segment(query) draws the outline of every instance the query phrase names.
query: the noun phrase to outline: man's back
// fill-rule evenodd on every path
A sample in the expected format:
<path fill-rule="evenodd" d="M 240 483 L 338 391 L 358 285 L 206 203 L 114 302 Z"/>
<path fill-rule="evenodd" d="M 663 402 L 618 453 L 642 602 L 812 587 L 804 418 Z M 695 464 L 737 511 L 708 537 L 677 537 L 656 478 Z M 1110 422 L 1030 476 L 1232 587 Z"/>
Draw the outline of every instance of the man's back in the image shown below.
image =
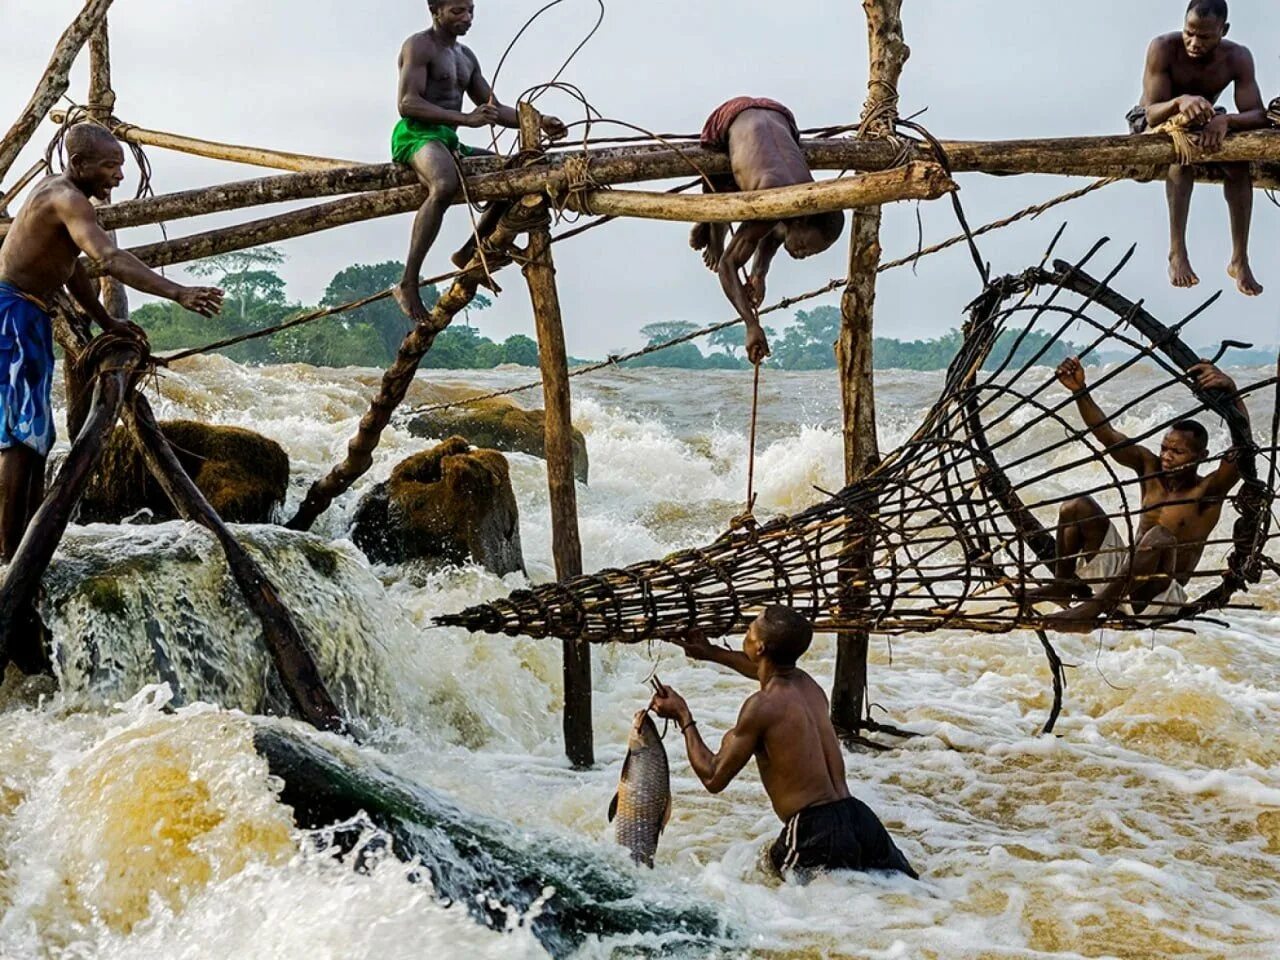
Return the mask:
<path fill-rule="evenodd" d="M 762 781 L 776 813 L 784 821 L 801 809 L 850 797 L 845 778 L 845 767 L 839 743 L 829 717 L 828 701 L 820 686 L 804 671 L 797 668 L 772 677 L 765 688 L 753 696 L 762 712 L 764 730 L 755 754 Z"/>
<path fill-rule="evenodd" d="M 731 124 L 728 148 L 735 181 L 740 190 L 748 191 L 811 182 L 813 177 L 796 140 L 796 135 L 787 117 L 775 110 L 755 108 L 742 111 Z"/>

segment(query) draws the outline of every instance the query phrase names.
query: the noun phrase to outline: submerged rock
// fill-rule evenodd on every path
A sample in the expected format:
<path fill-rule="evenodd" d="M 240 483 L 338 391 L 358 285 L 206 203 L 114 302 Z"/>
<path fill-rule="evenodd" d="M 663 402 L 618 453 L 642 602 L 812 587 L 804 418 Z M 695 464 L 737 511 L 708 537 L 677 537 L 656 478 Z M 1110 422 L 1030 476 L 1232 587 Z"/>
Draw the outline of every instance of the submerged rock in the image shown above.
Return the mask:
<path fill-rule="evenodd" d="M 502 399 L 492 399 L 464 407 L 435 411 L 418 415 L 408 423 L 408 432 L 415 437 L 440 438 L 456 435 L 466 436 L 476 446 L 507 452 L 517 452 L 545 459 L 545 410 L 526 410 Z M 584 435 L 576 428 L 572 430 L 574 458 L 574 475 L 579 482 L 587 483 L 589 470 L 588 453 Z"/>
<path fill-rule="evenodd" d="M 374 563 L 398 563 L 413 559 L 434 559 L 452 563 L 476 562 L 499 575 L 524 570 L 520 538 L 518 509 L 505 456 L 494 450 L 472 449 L 467 440 L 456 436 L 427 451 L 414 455 L 396 466 L 387 482 L 377 485 L 363 498 L 353 518 L 352 539 Z"/>
<path fill-rule="evenodd" d="M 161 428 L 185 470 L 224 520 L 235 523 L 266 523 L 284 500 L 290 471 L 289 458 L 279 443 L 242 428 L 179 420 L 162 422 Z M 100 468 L 90 479 L 76 517 L 80 523 L 117 523 L 143 510 L 149 510 L 155 520 L 168 520 L 177 517 L 169 500 L 150 475 L 128 430 L 117 427 L 108 441 Z"/>
<path fill-rule="evenodd" d="M 676 894 L 643 888 L 636 874 L 613 860 L 557 836 L 539 834 L 462 810 L 444 797 L 378 766 L 337 738 L 312 735 L 282 723 L 254 719 L 254 746 L 283 785 L 280 801 L 292 807 L 296 823 L 305 830 L 332 830 L 334 840 L 348 848 L 357 846 L 368 823 L 389 835 L 392 852 L 402 861 L 421 864 L 437 897 L 462 907 L 482 925 L 504 931 L 517 914 L 553 957 L 567 957 L 590 937 L 635 939 L 651 935 L 653 943 L 635 943 L 639 955 L 707 955 L 728 935 L 713 909 Z"/>

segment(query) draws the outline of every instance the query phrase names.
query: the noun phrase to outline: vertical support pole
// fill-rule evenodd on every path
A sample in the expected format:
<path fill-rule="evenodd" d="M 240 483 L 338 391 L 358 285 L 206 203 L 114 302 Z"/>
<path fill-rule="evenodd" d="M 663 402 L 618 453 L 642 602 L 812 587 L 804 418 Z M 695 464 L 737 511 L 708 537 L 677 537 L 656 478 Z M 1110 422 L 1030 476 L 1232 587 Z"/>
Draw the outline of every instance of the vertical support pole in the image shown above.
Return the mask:
<path fill-rule="evenodd" d="M 530 231 L 524 271 L 534 313 L 543 385 L 545 414 L 545 448 L 553 538 L 553 552 L 557 578 L 562 580 L 582 574 L 582 555 L 578 524 L 572 443 L 571 396 L 566 350 L 548 226 L 545 221 Z M 590 646 L 585 640 L 563 640 L 564 713 L 563 720 L 566 754 L 576 768 L 588 767 L 594 764 Z M 538 149 L 540 116 L 529 103 L 519 103 L 521 147 L 526 150 Z M 537 198 L 545 211 L 545 198 Z"/>
<path fill-rule="evenodd" d="M 876 430 L 873 373 L 873 327 L 876 277 L 881 258 L 880 233 L 881 207 L 855 209 L 853 216 L 848 279 L 841 301 L 842 323 L 836 351 L 841 384 L 846 483 L 859 481 L 880 462 Z M 902 0 L 862 0 L 868 26 L 869 60 L 868 98 L 864 107 L 859 137 L 892 135 L 896 112 L 898 79 L 910 52 L 904 41 L 900 16 Z M 856 733 L 865 726 L 866 708 L 868 634 L 864 631 L 839 634 L 831 705 L 833 724 L 844 733 Z M 865 561 L 860 572 L 853 563 L 842 565 L 841 579 L 866 581 L 874 543 L 865 535 L 860 549 Z M 856 608 L 869 586 L 841 589 L 843 601 Z"/>

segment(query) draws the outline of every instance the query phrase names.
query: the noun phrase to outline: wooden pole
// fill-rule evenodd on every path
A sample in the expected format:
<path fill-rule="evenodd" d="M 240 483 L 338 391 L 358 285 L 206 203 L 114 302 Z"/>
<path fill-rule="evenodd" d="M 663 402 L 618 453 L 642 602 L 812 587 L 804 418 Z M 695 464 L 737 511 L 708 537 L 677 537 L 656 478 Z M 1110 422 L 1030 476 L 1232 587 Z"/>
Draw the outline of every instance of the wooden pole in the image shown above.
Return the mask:
<path fill-rule="evenodd" d="M 7 662 L 12 650 L 31 640 L 18 635 L 32 629 L 29 616 L 41 580 L 59 544 L 86 484 L 101 459 L 107 438 L 119 416 L 124 399 L 140 369 L 142 354 L 137 344 L 125 338 L 115 338 L 105 343 L 98 357 L 91 410 L 39 508 L 29 525 L 0 585 L 0 664 Z"/>
<path fill-rule="evenodd" d="M 860 480 L 878 464 L 880 457 L 876 429 L 873 372 L 873 326 L 876 276 L 881 257 L 880 234 L 881 208 L 865 207 L 854 211 L 851 234 L 849 276 L 841 301 L 842 324 L 836 352 L 841 384 L 846 484 Z M 893 132 L 898 97 L 897 85 L 910 51 L 904 41 L 900 16 L 902 0 L 862 0 L 868 26 L 870 64 L 867 99 L 860 136 L 884 136 Z M 866 710 L 868 635 L 865 631 L 839 634 L 831 706 L 833 723 L 843 733 L 854 734 L 863 728 Z M 864 583 L 866 563 L 870 561 L 873 545 L 869 530 L 852 549 L 853 557 L 863 559 L 862 571 L 849 564 L 841 564 L 842 602 L 856 609 L 869 587 L 853 587 L 846 582 L 860 573 Z"/>
<path fill-rule="evenodd" d="M 541 221 L 531 229 L 523 269 L 534 313 L 544 396 L 545 420 L 545 450 L 552 528 L 553 553 L 557 579 L 563 581 L 583 573 L 573 462 L 571 394 L 561 310 L 556 282 L 546 197 L 533 193 L 520 202 Z M 564 694 L 563 729 L 567 756 L 576 768 L 589 768 L 594 762 L 590 645 L 584 639 L 562 641 Z M 519 103 L 521 147 L 526 151 L 539 149 L 540 116 L 529 102 Z"/>
<path fill-rule="evenodd" d="M 479 284 L 485 277 L 484 264 L 493 270 L 509 261 L 508 248 L 519 231 L 519 225 L 506 216 L 491 235 L 482 242 L 484 260 L 477 254 L 463 273 L 458 276 L 433 307 L 427 321 L 414 327 L 403 340 L 395 360 L 384 374 L 378 394 L 361 420 L 356 434 L 349 443 L 346 458 L 326 475 L 313 484 L 295 515 L 287 524 L 290 529 L 309 530 L 317 518 L 373 464 L 373 453 L 396 407 L 402 402 L 423 357 L 430 349 L 437 335 L 474 299 Z"/>
<path fill-rule="evenodd" d="M 410 169 L 394 164 L 350 166 L 259 178 L 138 200 L 128 200 L 102 208 L 101 225 L 119 229 L 274 203 L 412 187 L 413 191 L 400 194 L 396 203 L 371 209 L 362 219 L 411 211 L 421 204 L 425 194 Z M 943 141 L 956 172 L 1035 173 L 1135 179 L 1162 178 L 1175 157 L 1172 143 L 1165 134 L 1057 140 L 989 142 Z M 695 148 L 637 147 L 593 150 L 588 168 L 591 181 L 602 186 L 729 171 L 726 156 Z M 505 171 L 497 158 L 479 157 L 462 161 L 472 200 L 513 199 L 543 190 L 562 195 L 572 183 L 565 162 L 581 153 L 549 153 L 543 162 Z M 875 140 L 809 140 L 801 145 L 812 169 L 873 171 L 889 168 L 898 153 L 891 145 Z M 1280 131 L 1257 131 L 1229 136 L 1216 160 L 1253 161 L 1256 188 L 1280 189 Z M 1197 169 L 1197 178 L 1213 180 L 1213 173 Z M 927 152 L 915 159 L 930 160 Z"/>
<path fill-rule="evenodd" d="M 113 116 L 116 102 L 116 95 L 112 87 L 111 74 L 108 18 L 104 16 L 89 37 L 90 61 L 90 79 L 89 96 L 87 105 L 90 118 L 99 123 L 108 124 Z"/>
<path fill-rule="evenodd" d="M 118 121 L 112 125 L 112 130 L 117 139 L 133 144 L 171 150 L 191 155 L 261 167 L 301 172 L 329 170 L 354 166 L 354 161 L 308 155 L 270 149 L 222 143 L 145 129 Z M 51 117 L 57 122 L 62 122 L 66 115 L 64 111 L 55 111 Z"/>
<path fill-rule="evenodd" d="M 342 730 L 345 726 L 340 712 L 327 690 L 314 659 L 291 614 L 265 572 L 232 535 L 216 512 L 184 470 L 158 425 L 146 398 L 135 391 L 124 409 L 124 419 L 142 453 L 149 470 L 183 519 L 198 523 L 212 532 L 222 548 L 230 571 L 249 607 L 262 624 L 265 643 L 283 685 L 302 718 L 321 730 Z"/>
<path fill-rule="evenodd" d="M 26 106 L 0 142 L 0 179 L 4 178 L 19 154 L 26 146 L 49 111 L 69 87 L 69 75 L 74 61 L 97 25 L 106 15 L 113 0 L 86 0 L 83 8 L 59 39 L 44 73 Z"/>

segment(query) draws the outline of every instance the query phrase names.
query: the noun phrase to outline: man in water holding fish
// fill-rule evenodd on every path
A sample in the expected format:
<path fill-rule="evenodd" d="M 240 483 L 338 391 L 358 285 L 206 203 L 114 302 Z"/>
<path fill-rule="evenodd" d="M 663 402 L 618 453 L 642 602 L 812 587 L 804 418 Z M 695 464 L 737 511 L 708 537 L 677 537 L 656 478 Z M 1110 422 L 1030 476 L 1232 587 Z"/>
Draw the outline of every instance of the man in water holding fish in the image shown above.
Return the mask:
<path fill-rule="evenodd" d="M 810 623 L 790 608 L 770 605 L 748 628 L 741 653 L 713 646 L 701 634 L 691 634 L 682 645 L 689 658 L 717 663 L 758 681 L 761 689 L 745 700 L 733 729 L 725 734 L 718 752 L 713 752 L 702 739 L 687 702 L 673 689 L 661 686 L 649 706 L 659 716 L 679 723 L 692 769 L 710 793 L 722 792 L 754 754 L 765 791 L 784 827 L 768 854 L 773 868 L 781 875 L 794 872 L 804 880 L 814 871 L 836 869 L 895 870 L 917 879 L 915 872 L 874 813 L 847 790 L 843 753 L 829 717 L 829 704 L 821 687 L 795 663 L 811 644 L 813 630 Z"/>

